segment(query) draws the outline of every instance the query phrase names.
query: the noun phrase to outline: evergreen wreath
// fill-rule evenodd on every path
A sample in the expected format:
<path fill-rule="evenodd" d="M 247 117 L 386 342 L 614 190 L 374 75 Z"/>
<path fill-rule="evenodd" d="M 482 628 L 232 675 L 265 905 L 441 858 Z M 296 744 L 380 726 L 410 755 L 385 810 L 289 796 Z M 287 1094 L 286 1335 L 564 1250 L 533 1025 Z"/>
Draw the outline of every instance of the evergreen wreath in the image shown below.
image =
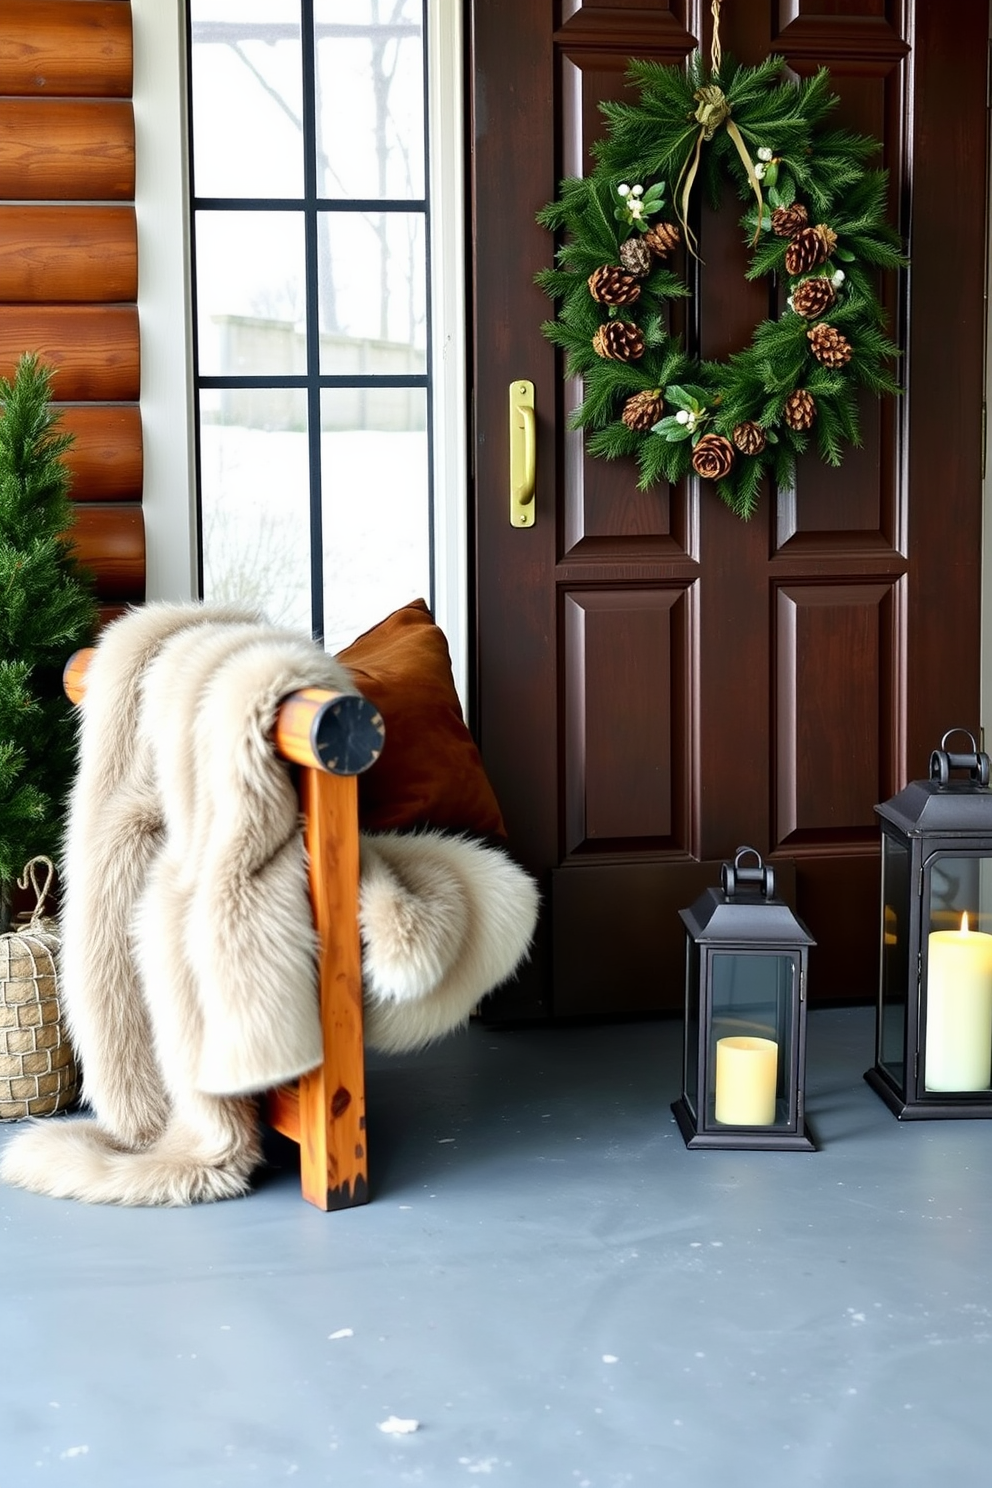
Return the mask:
<path fill-rule="evenodd" d="M 885 317 L 876 292 L 877 272 L 905 265 L 899 235 L 886 221 L 887 173 L 865 164 L 881 147 L 872 137 L 822 126 L 837 102 L 826 67 L 804 81 L 782 81 L 784 61 L 772 55 L 753 68 L 722 59 L 716 47 L 710 69 L 696 52 L 683 67 L 633 60 L 626 76 L 640 91 L 640 104 L 602 102 L 608 132 L 593 148 L 590 174 L 560 182 L 560 197 L 538 213 L 539 224 L 565 236 L 554 266 L 537 274 L 537 282 L 559 305 L 555 319 L 542 324 L 542 332 L 566 353 L 565 376 L 582 378 L 585 394 L 569 425 L 587 430 L 588 453 L 610 459 L 635 456 L 642 491 L 663 479 L 675 484 L 693 472 L 714 484 L 721 499 L 743 519 L 753 514 L 766 473 L 780 486 L 792 484 L 796 458 L 813 439 L 824 462 L 839 467 L 847 445 L 860 445 L 858 388 L 882 395 L 900 391 L 888 363 L 900 354 L 885 333 Z M 741 221 L 750 239 L 749 281 L 772 276 L 786 288 L 786 309 L 757 325 L 748 347 L 720 362 L 691 356 L 666 327 L 666 302 L 690 293 L 667 261 L 682 241 L 695 252 L 688 207 L 697 176 L 714 208 L 728 176 L 747 206 Z"/>

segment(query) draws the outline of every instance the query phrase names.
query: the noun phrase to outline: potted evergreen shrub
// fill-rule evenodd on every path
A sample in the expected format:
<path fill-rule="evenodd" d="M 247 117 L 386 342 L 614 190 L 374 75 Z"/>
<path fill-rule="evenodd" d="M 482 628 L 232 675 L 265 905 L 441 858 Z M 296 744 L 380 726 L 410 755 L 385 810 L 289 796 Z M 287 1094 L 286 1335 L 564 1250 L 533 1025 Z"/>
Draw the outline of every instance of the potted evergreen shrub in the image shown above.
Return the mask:
<path fill-rule="evenodd" d="M 0 378 L 0 934 L 9 927 L 14 883 L 28 860 L 39 854 L 58 856 L 65 799 L 75 766 L 75 727 L 62 688 L 62 670 L 72 652 L 92 639 L 98 617 L 91 583 L 75 560 L 71 534 L 70 473 L 63 458 L 74 437 L 57 429 L 62 414 L 51 406 L 51 371 L 33 354 L 22 356 L 13 381 Z"/>

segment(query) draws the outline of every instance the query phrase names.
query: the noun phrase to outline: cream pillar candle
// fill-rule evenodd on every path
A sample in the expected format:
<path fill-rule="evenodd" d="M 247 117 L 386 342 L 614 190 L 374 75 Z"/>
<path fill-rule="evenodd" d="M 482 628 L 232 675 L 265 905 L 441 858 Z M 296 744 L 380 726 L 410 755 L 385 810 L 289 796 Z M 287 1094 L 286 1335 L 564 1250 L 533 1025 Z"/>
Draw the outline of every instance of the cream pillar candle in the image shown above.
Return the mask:
<path fill-rule="evenodd" d="M 992 935 L 970 931 L 965 913 L 960 931 L 936 931 L 929 934 L 926 1006 L 925 1089 L 932 1091 L 989 1090 L 992 1076 Z"/>
<path fill-rule="evenodd" d="M 775 1123 L 778 1064 L 778 1044 L 772 1039 L 747 1036 L 734 1036 L 719 1039 L 716 1046 L 715 1119 L 722 1124 L 745 1126 L 769 1126 Z"/>

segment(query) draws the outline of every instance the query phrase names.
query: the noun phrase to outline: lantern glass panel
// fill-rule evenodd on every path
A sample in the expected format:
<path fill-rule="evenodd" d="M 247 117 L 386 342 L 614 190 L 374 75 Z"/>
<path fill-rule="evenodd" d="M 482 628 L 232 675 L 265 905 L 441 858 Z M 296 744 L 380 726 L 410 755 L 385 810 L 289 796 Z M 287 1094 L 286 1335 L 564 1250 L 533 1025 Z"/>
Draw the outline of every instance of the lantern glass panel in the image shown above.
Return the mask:
<path fill-rule="evenodd" d="M 924 997 L 922 1010 L 923 1084 L 928 1092 L 989 1090 L 992 1067 L 992 859 L 975 854 L 952 854 L 934 853 L 925 866 L 923 972 Z"/>
<path fill-rule="evenodd" d="M 684 1043 L 684 1068 L 683 1091 L 685 1100 L 695 1120 L 698 1110 L 698 1064 L 700 1013 L 700 950 L 696 942 L 688 938 L 687 943 L 686 996 Z"/>
<path fill-rule="evenodd" d="M 708 1058 L 707 1121 L 720 1126 L 766 1126 L 789 1125 L 793 1122 L 786 1072 L 791 1066 L 794 1036 L 794 990 L 797 967 L 794 955 L 757 952 L 714 953 L 711 962 L 710 1020 Z"/>
<path fill-rule="evenodd" d="M 878 1058 L 899 1088 L 905 1088 L 906 1070 L 905 1033 L 909 984 L 910 912 L 910 845 L 884 832 L 882 836 L 882 936 L 880 998 L 878 1036 L 879 1043 Z"/>

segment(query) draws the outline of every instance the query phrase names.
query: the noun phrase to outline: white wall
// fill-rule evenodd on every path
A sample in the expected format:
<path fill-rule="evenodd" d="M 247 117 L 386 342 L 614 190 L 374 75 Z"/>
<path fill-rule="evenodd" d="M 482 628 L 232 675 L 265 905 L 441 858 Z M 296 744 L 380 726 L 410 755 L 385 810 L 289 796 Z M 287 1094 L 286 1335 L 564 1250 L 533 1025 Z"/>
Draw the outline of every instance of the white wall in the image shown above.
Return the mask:
<path fill-rule="evenodd" d="M 139 282 L 138 301 L 141 342 L 141 402 L 145 463 L 143 496 L 147 547 L 147 598 L 179 601 L 196 596 L 194 494 L 186 184 L 185 55 L 182 0 L 132 0 L 135 66 L 134 87 Z"/>
<path fill-rule="evenodd" d="M 459 0 L 428 0 L 428 44 L 431 70 L 428 120 L 431 182 L 431 243 L 432 340 L 435 411 L 434 449 L 435 511 L 435 618 L 449 641 L 455 682 L 464 708 L 468 703 L 468 497 L 467 482 L 468 460 L 464 211 L 462 60 L 462 6 Z"/>

